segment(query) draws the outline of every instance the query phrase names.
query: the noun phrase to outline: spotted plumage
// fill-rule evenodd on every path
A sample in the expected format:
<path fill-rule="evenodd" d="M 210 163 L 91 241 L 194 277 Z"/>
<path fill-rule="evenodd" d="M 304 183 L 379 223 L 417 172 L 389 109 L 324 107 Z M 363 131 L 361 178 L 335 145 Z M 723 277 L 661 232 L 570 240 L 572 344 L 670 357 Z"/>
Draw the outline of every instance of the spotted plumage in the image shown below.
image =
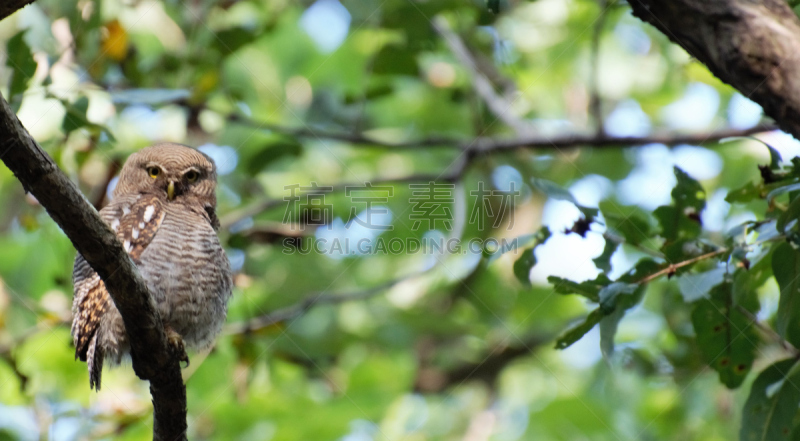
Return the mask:
<path fill-rule="evenodd" d="M 111 203 L 100 211 L 102 218 L 111 226 L 139 269 L 152 294 L 163 322 L 171 337 L 179 337 L 177 343 L 198 350 L 210 346 L 220 331 L 225 318 L 232 285 L 230 267 L 216 234 L 219 223 L 216 216 L 216 170 L 210 159 L 198 151 L 182 145 L 167 143 L 149 147 L 132 155 L 124 165 Z M 99 390 L 104 360 L 117 365 L 129 352 L 128 338 L 120 315 L 101 280 L 79 254 L 73 267 L 74 292 L 72 332 L 77 358 L 87 362 L 90 375 L 90 386 Z"/>

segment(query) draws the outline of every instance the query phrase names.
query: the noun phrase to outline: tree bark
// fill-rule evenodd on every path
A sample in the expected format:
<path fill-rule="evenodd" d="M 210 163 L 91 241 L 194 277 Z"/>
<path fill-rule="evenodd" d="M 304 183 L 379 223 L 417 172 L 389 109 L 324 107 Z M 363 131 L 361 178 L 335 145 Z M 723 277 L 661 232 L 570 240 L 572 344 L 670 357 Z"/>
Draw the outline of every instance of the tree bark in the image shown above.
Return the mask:
<path fill-rule="evenodd" d="M 773 118 L 783 130 L 800 139 L 800 44 L 800 20 L 784 0 L 628 0 L 635 16 L 651 24 L 705 65 L 721 80 L 736 88 L 744 95 L 762 106 L 766 114 Z"/>
<path fill-rule="evenodd" d="M 36 0 L 4 0 L 0 2 L 0 21 L 18 10 L 34 2 Z"/>
<path fill-rule="evenodd" d="M 147 287 L 134 264 L 110 228 L 72 182 L 62 173 L 54 162 L 30 136 L 4 99 L 0 95 L 0 158 L 22 184 L 25 190 L 33 195 L 63 231 L 104 282 L 123 319 L 131 346 L 131 355 L 134 372 L 142 379 L 149 380 L 154 408 L 154 439 L 172 441 L 186 439 L 186 395 L 178 359 L 169 351 L 162 323 Z"/>

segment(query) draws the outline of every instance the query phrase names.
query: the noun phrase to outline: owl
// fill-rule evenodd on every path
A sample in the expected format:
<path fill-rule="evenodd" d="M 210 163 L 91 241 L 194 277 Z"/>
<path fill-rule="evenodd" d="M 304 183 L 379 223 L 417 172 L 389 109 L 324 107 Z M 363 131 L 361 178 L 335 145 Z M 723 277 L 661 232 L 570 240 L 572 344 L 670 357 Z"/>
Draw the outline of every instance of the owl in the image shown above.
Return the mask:
<path fill-rule="evenodd" d="M 226 317 L 228 300 L 231 296 L 232 278 L 229 262 L 216 234 L 219 224 L 216 212 L 216 168 L 211 159 L 197 150 L 180 144 L 163 143 L 148 147 L 130 156 L 122 168 L 112 201 L 99 212 L 101 216 L 115 232 L 141 273 L 156 304 L 171 347 L 188 363 L 184 348 L 201 349 L 209 347 L 219 333 Z M 122 318 L 102 281 L 79 253 L 75 260 L 73 273 L 74 289 L 72 335 L 77 358 L 87 362 L 91 387 L 99 391 L 104 360 L 115 366 L 131 351 Z"/>

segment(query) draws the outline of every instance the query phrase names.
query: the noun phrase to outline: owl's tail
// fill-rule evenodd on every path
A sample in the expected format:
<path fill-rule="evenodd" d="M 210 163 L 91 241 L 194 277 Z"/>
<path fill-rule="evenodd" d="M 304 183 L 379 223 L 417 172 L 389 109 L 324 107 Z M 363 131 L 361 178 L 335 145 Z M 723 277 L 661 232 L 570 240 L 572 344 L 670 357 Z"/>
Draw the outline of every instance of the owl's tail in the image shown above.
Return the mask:
<path fill-rule="evenodd" d="M 98 391 L 100 390 L 104 355 L 102 348 L 97 346 L 98 333 L 95 333 L 89 345 L 86 358 L 90 377 L 90 387 Z"/>

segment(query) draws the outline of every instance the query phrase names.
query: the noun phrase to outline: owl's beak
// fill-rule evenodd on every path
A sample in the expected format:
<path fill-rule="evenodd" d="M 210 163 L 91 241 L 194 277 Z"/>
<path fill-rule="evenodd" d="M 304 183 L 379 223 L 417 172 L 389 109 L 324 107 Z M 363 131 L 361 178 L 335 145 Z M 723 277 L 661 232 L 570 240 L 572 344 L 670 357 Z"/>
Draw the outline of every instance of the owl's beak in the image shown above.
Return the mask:
<path fill-rule="evenodd" d="M 169 181 L 167 189 L 168 198 L 170 201 L 174 199 L 175 195 L 175 182 L 173 181 Z"/>

